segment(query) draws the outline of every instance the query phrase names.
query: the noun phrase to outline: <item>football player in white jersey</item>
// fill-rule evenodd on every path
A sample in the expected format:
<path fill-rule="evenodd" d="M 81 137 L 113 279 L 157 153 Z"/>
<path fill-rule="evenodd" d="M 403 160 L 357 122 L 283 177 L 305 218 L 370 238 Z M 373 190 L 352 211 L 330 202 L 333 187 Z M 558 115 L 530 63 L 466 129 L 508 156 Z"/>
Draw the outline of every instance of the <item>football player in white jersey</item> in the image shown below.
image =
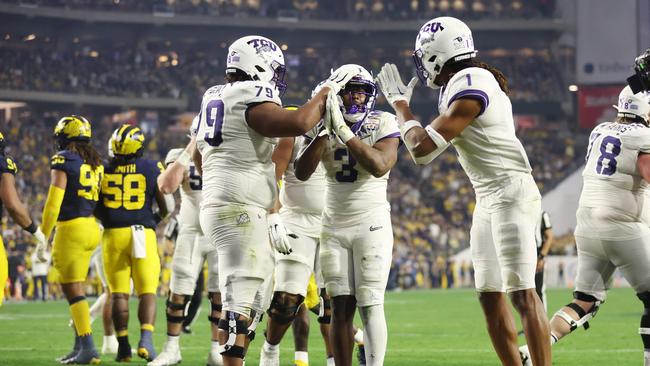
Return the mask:
<path fill-rule="evenodd" d="M 152 361 L 147 364 L 151 366 L 159 366 L 174 365 L 180 363 L 182 359 L 179 344 L 182 325 L 185 318 L 187 305 L 194 292 L 199 273 L 203 270 L 203 264 L 207 261 L 209 270 L 208 277 L 208 297 L 211 303 L 211 313 L 208 318 L 211 322 L 212 344 L 211 350 L 208 356 L 207 365 L 222 365 L 222 358 L 218 348 L 218 323 L 221 313 L 221 297 L 219 289 L 218 262 L 217 251 L 208 238 L 204 236 L 199 223 L 199 208 L 202 197 L 202 180 L 191 160 L 191 156 L 196 144 L 194 136 L 189 144 L 183 149 L 170 149 L 165 160 L 167 168 L 158 178 L 159 190 L 165 194 L 170 194 L 174 192 L 180 187 L 181 203 L 178 218 L 180 227 L 172 260 L 172 272 L 170 284 L 170 294 L 167 304 L 167 339 L 161 353 Z"/>
<path fill-rule="evenodd" d="M 552 344 L 582 326 L 588 328 L 588 321 L 595 316 L 600 305 L 604 302 L 614 271 L 618 268 L 633 288 L 644 305 L 639 331 L 644 347 L 644 366 L 650 366 L 650 229 L 647 220 L 647 200 L 650 178 L 650 94 L 641 92 L 635 95 L 627 85 L 619 95 L 617 122 L 604 122 L 595 127 L 591 134 L 583 175 L 584 183 L 579 203 L 575 234 L 578 256 L 578 267 L 573 301 L 556 312 L 550 321 Z M 528 351 L 525 345 L 521 350 L 523 359 L 527 361 Z"/>
<path fill-rule="evenodd" d="M 477 199 L 470 236 L 476 286 L 492 343 L 503 365 L 513 365 L 520 362 L 517 350 L 517 333 L 514 320 L 505 296 L 506 291 L 522 320 L 525 336 L 531 346 L 535 366 L 551 365 L 551 350 L 546 338 L 550 333 L 543 305 L 535 292 L 536 243 L 535 236 L 538 215 L 541 210 L 541 196 L 531 174 L 531 168 L 525 151 L 515 134 L 511 103 L 507 95 L 508 89 L 506 77 L 496 69 L 477 60 L 471 30 L 460 20 L 450 17 L 440 17 L 428 21 L 420 30 L 415 43 L 414 59 L 419 80 L 434 90 L 442 87 L 438 103 L 439 116 L 424 128 L 415 118 L 409 107 L 410 98 L 417 79 L 413 78 L 408 85 L 403 85 L 396 65 L 386 64 L 378 76 L 381 90 L 396 111 L 405 144 L 416 164 L 427 164 L 444 151 L 450 143 L 454 145 L 461 164 L 473 185 Z"/>
<path fill-rule="evenodd" d="M 273 236 L 280 239 L 272 241 L 280 253 L 287 254 L 292 251 L 282 224 L 267 219 L 267 211 L 273 208 L 277 194 L 274 167 L 271 156 L 278 137 L 296 136 L 304 134 L 316 125 L 324 113 L 327 94 L 330 90 L 338 92 L 353 75 L 351 70 L 343 68 L 334 71 L 314 98 L 295 111 L 284 110 L 281 106 L 280 94 L 286 89 L 284 58 L 280 47 L 270 39 L 260 36 L 247 36 L 237 40 L 229 46 L 226 71 L 226 84 L 212 87 L 206 91 L 203 97 L 197 133 L 197 147 L 201 158 L 195 155 L 195 159 L 203 173 L 203 201 L 201 206 L 200 221 L 203 231 L 217 248 L 219 259 L 220 286 L 223 303 L 223 311 L 219 326 L 219 340 L 225 365 L 241 365 L 245 354 L 249 324 L 253 331 L 257 322 L 251 315 L 260 316 L 266 310 L 271 299 L 266 294 L 265 282 L 270 283 L 274 267 L 274 253 L 269 242 L 269 227 Z"/>
<path fill-rule="evenodd" d="M 377 92 L 371 73 L 359 65 L 348 65 L 356 68 L 357 72 L 340 93 L 329 93 L 324 131 L 320 131 L 318 127 L 311 131 L 309 144 L 297 159 L 295 165 L 295 176 L 301 180 L 308 180 L 321 161 L 326 171 L 326 197 L 321 236 L 320 262 L 327 292 L 332 300 L 332 313 L 330 337 L 332 343 L 336 365 L 351 365 L 353 338 L 353 322 L 355 311 L 358 306 L 364 326 L 364 342 L 367 365 L 382 365 L 387 341 L 387 330 L 383 307 L 385 289 L 391 262 L 393 241 L 390 206 L 387 200 L 387 184 L 389 172 L 396 162 L 399 143 L 399 129 L 394 115 L 373 109 Z"/>

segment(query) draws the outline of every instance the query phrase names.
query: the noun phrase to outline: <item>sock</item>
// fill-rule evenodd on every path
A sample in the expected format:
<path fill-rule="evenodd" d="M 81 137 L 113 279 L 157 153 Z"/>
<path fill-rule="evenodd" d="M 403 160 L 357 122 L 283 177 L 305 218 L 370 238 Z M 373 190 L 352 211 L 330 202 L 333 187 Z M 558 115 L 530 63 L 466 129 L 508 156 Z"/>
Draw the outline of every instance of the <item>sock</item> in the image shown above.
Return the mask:
<path fill-rule="evenodd" d="M 302 362 L 301 366 L 307 366 L 309 362 L 308 357 L 308 352 L 301 351 L 297 351 L 295 352 L 295 356 L 294 358 L 296 362 L 294 363 L 299 364 L 299 362 Z"/>
<path fill-rule="evenodd" d="M 119 330 L 117 331 L 116 332 L 116 337 L 119 345 L 126 346 L 130 345 L 129 344 L 128 335 L 128 330 Z"/>
<path fill-rule="evenodd" d="M 211 341 L 211 349 L 214 350 L 219 350 L 219 345 L 220 345 L 218 341 L 213 341 L 215 340 Z"/>
<path fill-rule="evenodd" d="M 177 348 L 179 347 L 179 342 L 180 336 L 174 336 L 168 335 L 167 340 L 167 345 L 172 347 Z"/>
<path fill-rule="evenodd" d="M 363 344 L 364 342 L 364 331 L 359 328 L 357 328 L 357 330 L 354 335 L 354 341 L 358 344 Z"/>
<path fill-rule="evenodd" d="M 141 342 L 146 340 L 150 342 L 149 343 L 153 344 L 152 340 L 152 336 L 154 328 L 153 325 L 149 324 L 143 324 L 141 325 L 140 336 Z"/>
<path fill-rule="evenodd" d="M 90 324 L 89 309 L 88 303 L 85 299 L 74 303 L 70 305 L 70 311 L 76 331 L 76 333 L 80 336 L 88 335 L 92 333 Z"/>
<path fill-rule="evenodd" d="M 275 352 L 279 351 L 279 344 L 277 345 L 272 345 L 265 340 L 263 347 L 264 347 L 265 351 L 270 352 Z"/>
<path fill-rule="evenodd" d="M 646 349 L 645 351 L 644 349 L 644 366 L 650 366 L 650 350 Z"/>
<path fill-rule="evenodd" d="M 335 361 L 333 357 L 330 357 L 326 359 L 326 366 L 335 366 Z"/>
<path fill-rule="evenodd" d="M 366 357 L 368 364 L 373 364 L 383 365 L 387 344 L 387 327 L 384 312 L 384 307 L 382 303 L 378 305 L 375 305 L 360 307 L 359 310 L 364 326 L 364 342 Z"/>

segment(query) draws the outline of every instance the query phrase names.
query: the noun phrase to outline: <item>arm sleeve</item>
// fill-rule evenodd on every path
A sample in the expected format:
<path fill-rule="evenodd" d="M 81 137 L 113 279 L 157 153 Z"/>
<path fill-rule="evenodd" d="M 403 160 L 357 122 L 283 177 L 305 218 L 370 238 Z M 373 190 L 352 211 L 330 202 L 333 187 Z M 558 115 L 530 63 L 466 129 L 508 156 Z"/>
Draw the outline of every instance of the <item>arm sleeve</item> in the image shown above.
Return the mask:
<path fill-rule="evenodd" d="M 49 238 L 58 218 L 59 213 L 62 202 L 65 194 L 65 190 L 59 187 L 53 185 L 50 186 L 46 202 L 43 209 L 41 225 L 41 230 L 44 234 L 46 238 Z"/>

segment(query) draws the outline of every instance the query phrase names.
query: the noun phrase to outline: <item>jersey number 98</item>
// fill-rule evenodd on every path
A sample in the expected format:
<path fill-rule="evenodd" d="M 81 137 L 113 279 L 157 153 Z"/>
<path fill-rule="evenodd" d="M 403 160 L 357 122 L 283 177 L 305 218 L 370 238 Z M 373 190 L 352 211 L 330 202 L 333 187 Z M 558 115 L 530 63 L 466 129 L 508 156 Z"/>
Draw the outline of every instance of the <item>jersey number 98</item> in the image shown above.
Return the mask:
<path fill-rule="evenodd" d="M 138 210 L 143 208 L 145 203 L 146 179 L 143 174 L 130 174 L 126 175 L 118 174 L 107 174 L 102 183 L 103 204 L 108 208 L 115 209 L 123 207 L 127 210 Z"/>
<path fill-rule="evenodd" d="M 79 177 L 79 183 L 82 188 L 77 190 L 78 196 L 91 201 L 98 201 L 99 195 L 99 186 L 102 179 L 103 171 L 103 167 L 93 170 L 89 164 L 83 164 L 80 166 Z"/>

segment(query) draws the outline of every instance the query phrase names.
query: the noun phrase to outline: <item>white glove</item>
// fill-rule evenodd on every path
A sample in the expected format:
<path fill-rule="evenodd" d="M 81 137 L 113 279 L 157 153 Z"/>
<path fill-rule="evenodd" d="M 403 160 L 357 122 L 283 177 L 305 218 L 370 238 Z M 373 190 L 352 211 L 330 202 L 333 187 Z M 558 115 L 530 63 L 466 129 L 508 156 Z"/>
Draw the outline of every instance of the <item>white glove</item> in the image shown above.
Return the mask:
<path fill-rule="evenodd" d="M 267 215 L 267 219 L 269 227 L 269 234 L 272 244 L 277 251 L 282 254 L 286 255 L 292 253 L 292 248 L 289 242 L 289 235 L 293 238 L 297 238 L 296 235 L 291 233 L 287 230 L 282 222 L 278 213 L 274 213 Z"/>
<path fill-rule="evenodd" d="M 47 241 L 44 234 L 39 227 L 36 231 L 32 234 L 37 243 L 35 250 L 37 257 L 38 261 L 41 263 L 47 262 L 47 257 L 46 259 L 45 253 L 47 249 Z"/>
<path fill-rule="evenodd" d="M 343 65 L 331 73 L 330 77 L 322 82 L 316 87 L 315 92 L 317 92 L 325 86 L 329 87 L 334 94 L 338 94 L 341 89 L 343 89 L 350 79 L 359 73 L 359 69 L 353 65 Z"/>
<path fill-rule="evenodd" d="M 409 104 L 413 90 L 418 81 L 417 77 L 413 77 L 407 85 L 404 85 L 399 74 L 397 67 L 393 64 L 386 63 L 377 76 L 376 80 L 380 88 L 382 93 L 386 98 L 389 103 L 392 107 L 396 101 L 404 100 Z"/>
<path fill-rule="evenodd" d="M 340 108 L 337 96 L 334 92 L 329 91 L 326 103 L 325 123 L 326 129 L 328 129 L 338 136 L 344 144 L 354 137 L 355 135 L 345 121 Z"/>

